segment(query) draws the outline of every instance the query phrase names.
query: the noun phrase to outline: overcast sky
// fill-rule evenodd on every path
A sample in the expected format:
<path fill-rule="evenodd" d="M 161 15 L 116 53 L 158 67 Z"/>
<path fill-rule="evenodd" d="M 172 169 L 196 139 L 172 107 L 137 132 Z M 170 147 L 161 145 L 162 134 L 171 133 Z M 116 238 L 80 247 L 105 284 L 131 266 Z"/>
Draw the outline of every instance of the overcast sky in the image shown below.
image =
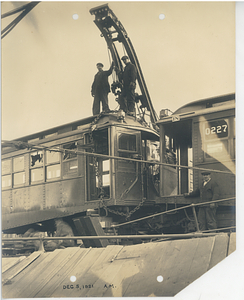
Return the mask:
<path fill-rule="evenodd" d="M 108 2 L 40 2 L 2 41 L 2 139 L 8 140 L 20 137 L 87 117 L 92 115 L 92 105 L 93 99 L 90 94 L 92 81 L 97 70 L 96 63 L 103 62 L 106 70 L 110 67 L 110 62 L 106 42 L 100 35 L 100 31 L 93 22 L 94 16 L 89 14 L 89 9 Z M 126 29 L 137 54 L 155 110 L 159 114 L 160 109 L 167 108 L 173 111 L 179 107 L 191 101 L 235 92 L 235 2 L 109 2 L 110 7 Z M 2 14 L 24 4 L 24 2 L 2 2 Z M 118 106 L 111 93 L 109 99 L 110 108 L 114 109 Z M 2 20 L 3 29 L 13 18 L 9 17 Z M 162 21 L 159 17 L 160 13 L 166 15 Z M 73 19 L 74 14 L 78 14 L 78 20 Z M 112 75 L 109 80 L 112 84 Z"/>

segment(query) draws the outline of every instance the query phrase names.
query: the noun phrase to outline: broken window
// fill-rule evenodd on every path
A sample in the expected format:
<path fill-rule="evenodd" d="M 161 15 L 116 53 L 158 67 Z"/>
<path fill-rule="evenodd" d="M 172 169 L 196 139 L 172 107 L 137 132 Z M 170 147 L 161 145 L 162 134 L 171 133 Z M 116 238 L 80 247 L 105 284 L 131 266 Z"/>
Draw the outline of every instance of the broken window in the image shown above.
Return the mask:
<path fill-rule="evenodd" d="M 30 153 L 30 166 L 31 168 L 30 173 L 30 177 L 31 183 L 43 181 L 44 180 L 43 161 L 44 163 L 43 151 L 38 151 Z"/>
<path fill-rule="evenodd" d="M 63 176 L 66 176 L 73 175 L 77 174 L 78 167 L 77 150 L 77 142 L 72 142 L 62 146 L 63 150 L 64 148 L 63 157 Z"/>
<path fill-rule="evenodd" d="M 65 160 L 72 159 L 77 157 L 77 143 L 75 142 L 71 142 L 73 143 L 70 143 L 63 145 L 63 149 L 68 151 L 64 151 L 63 156 L 63 160 Z"/>
<path fill-rule="evenodd" d="M 30 157 L 31 159 L 30 163 L 32 168 L 33 167 L 43 166 L 43 153 L 42 151 L 39 151 L 31 153 Z"/>

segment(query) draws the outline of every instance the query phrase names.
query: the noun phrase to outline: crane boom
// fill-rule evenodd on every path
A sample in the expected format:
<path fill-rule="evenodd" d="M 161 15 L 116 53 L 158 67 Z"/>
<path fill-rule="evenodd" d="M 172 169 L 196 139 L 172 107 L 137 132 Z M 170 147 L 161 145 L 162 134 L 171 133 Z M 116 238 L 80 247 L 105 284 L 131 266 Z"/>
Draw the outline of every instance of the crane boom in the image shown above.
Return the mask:
<path fill-rule="evenodd" d="M 141 103 L 140 108 L 146 108 L 149 112 L 151 121 L 154 125 L 158 119 L 157 115 L 153 107 L 151 99 L 145 82 L 139 62 L 136 53 L 129 37 L 125 29 L 121 23 L 113 12 L 107 4 L 90 9 L 90 13 L 95 16 L 94 22 L 100 30 L 107 43 L 109 49 L 113 60 L 117 68 L 122 71 L 123 69 L 119 54 L 116 47 L 116 42 L 122 43 L 127 55 L 132 63 L 136 66 L 137 72 L 137 79 L 142 95 L 139 95 L 139 99 Z"/>

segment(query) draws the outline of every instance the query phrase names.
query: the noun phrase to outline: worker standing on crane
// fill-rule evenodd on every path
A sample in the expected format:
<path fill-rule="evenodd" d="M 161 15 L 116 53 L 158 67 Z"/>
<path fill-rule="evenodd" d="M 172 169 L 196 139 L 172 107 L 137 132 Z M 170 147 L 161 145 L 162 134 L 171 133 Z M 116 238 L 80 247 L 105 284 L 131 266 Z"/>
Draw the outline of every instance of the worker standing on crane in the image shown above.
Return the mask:
<path fill-rule="evenodd" d="M 120 59 L 124 62 L 125 66 L 125 67 L 123 72 L 119 72 L 117 68 L 117 70 L 119 78 L 122 80 L 123 85 L 119 101 L 120 107 L 124 112 L 130 115 L 134 115 L 135 113 L 135 95 L 136 81 L 137 73 L 135 65 L 132 64 L 129 60 L 128 56 L 124 56 Z"/>
<path fill-rule="evenodd" d="M 108 81 L 108 77 L 112 74 L 114 63 L 112 62 L 110 69 L 106 71 L 103 71 L 103 67 L 104 67 L 102 63 L 97 63 L 97 67 L 98 71 L 95 76 L 94 79 L 91 90 L 91 93 L 94 98 L 93 107 L 93 115 L 96 115 L 100 113 L 100 102 L 102 102 L 102 111 L 107 112 L 109 112 L 108 99 L 108 94 L 110 91 L 110 86 Z"/>

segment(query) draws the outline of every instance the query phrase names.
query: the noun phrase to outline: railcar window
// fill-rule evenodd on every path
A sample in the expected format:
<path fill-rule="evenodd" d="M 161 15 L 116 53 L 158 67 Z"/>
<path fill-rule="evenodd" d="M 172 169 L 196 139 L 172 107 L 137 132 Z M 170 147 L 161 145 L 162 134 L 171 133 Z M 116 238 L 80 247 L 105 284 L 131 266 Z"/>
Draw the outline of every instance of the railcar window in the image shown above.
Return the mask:
<path fill-rule="evenodd" d="M 61 173 L 60 156 L 60 152 L 48 151 L 46 153 L 46 163 L 51 165 L 46 166 L 46 178 L 47 180 L 59 178 L 61 177 Z"/>
<path fill-rule="evenodd" d="M 2 163 L 2 175 L 8 174 L 11 173 L 11 159 L 7 159 L 9 160 L 3 160 Z"/>
<path fill-rule="evenodd" d="M 31 183 L 39 182 L 44 180 L 44 175 L 43 164 L 44 160 L 43 155 L 43 151 L 35 151 L 37 152 L 32 152 L 30 155 L 30 164 L 31 170 L 30 175 Z"/>
<path fill-rule="evenodd" d="M 147 160 L 160 161 L 159 150 L 159 143 L 160 142 L 156 141 L 147 140 L 146 143 L 146 156 Z"/>
<path fill-rule="evenodd" d="M 60 156 L 59 152 L 49 151 L 47 151 L 46 154 L 46 160 L 47 164 L 55 163 L 60 161 Z"/>
<path fill-rule="evenodd" d="M 13 162 L 13 166 L 14 172 L 16 172 L 24 170 L 24 156 L 19 156 L 21 157 L 15 157 Z"/>
<path fill-rule="evenodd" d="M 75 142 L 71 142 L 73 143 L 69 143 L 62 146 L 64 150 L 68 150 L 63 153 L 63 175 L 65 176 L 77 174 L 78 167 L 77 152 L 75 152 L 77 149 L 77 143 Z"/>
<path fill-rule="evenodd" d="M 18 156 L 20 157 L 15 157 L 13 160 L 13 172 L 14 170 L 13 178 L 13 183 L 14 187 L 19 186 L 25 184 L 26 179 L 26 175 L 24 170 L 25 166 L 25 160 L 24 156 Z"/>
<path fill-rule="evenodd" d="M 109 173 L 110 167 L 110 161 L 108 160 L 103 160 L 103 172 L 107 172 L 108 171 Z"/>
<path fill-rule="evenodd" d="M 60 176 L 61 171 L 60 166 L 60 164 L 55 165 L 47 166 L 47 179 L 59 178 Z"/>
<path fill-rule="evenodd" d="M 43 152 L 41 151 L 37 152 L 34 152 L 30 154 L 30 166 L 33 167 L 43 166 Z"/>
<path fill-rule="evenodd" d="M 77 143 L 73 142 L 68 144 L 63 145 L 63 149 L 65 150 L 69 150 L 71 151 L 64 152 L 63 155 L 63 160 L 65 160 L 72 159 L 77 157 L 77 153 L 74 151 L 77 150 Z"/>
<path fill-rule="evenodd" d="M 119 150 L 125 150 L 132 151 L 136 151 L 136 135 L 127 134 L 123 133 L 122 132 L 119 136 Z"/>
<path fill-rule="evenodd" d="M 31 172 L 31 181 L 32 183 L 35 182 L 43 181 L 44 179 L 44 173 L 43 168 L 39 168 L 35 169 L 32 169 Z"/>
<path fill-rule="evenodd" d="M 2 176 L 2 188 L 7 188 L 11 187 L 12 183 L 12 179 L 11 181 L 12 176 L 10 175 L 6 175 Z"/>
<path fill-rule="evenodd" d="M 14 176 L 14 181 L 13 179 L 14 183 L 14 186 L 23 185 L 25 182 L 25 172 L 18 172 L 20 173 L 15 173 Z"/>
<path fill-rule="evenodd" d="M 102 179 L 102 183 L 103 187 L 111 185 L 110 184 L 110 176 L 109 172 L 110 168 L 110 161 L 108 160 L 103 160 L 102 162 L 101 171 Z"/>

